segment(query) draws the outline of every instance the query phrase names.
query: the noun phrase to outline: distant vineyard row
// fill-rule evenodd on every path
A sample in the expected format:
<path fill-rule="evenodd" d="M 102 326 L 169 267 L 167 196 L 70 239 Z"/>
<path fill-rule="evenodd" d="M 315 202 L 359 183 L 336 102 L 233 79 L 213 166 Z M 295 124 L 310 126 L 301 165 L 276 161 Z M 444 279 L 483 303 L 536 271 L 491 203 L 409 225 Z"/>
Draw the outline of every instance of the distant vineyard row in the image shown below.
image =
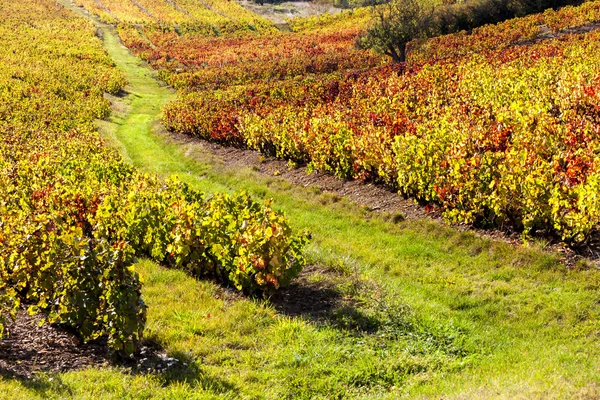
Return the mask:
<path fill-rule="evenodd" d="M 263 33 L 272 33 L 277 31 L 271 22 L 247 10 L 232 0 L 75 0 L 76 4 L 85 8 L 106 23 L 119 24 L 131 26 L 142 24 L 148 28 L 173 31 L 175 30 L 179 33 L 193 33 L 211 35 L 231 34 L 238 32 Z"/>
<path fill-rule="evenodd" d="M 119 156 L 104 145 L 93 126 L 93 120 L 108 116 L 109 104 L 103 97 L 104 92 L 118 93 L 125 84 L 124 78 L 105 53 L 92 25 L 60 7 L 52 0 L 0 1 L 0 334 L 21 303 L 28 305 L 31 313 L 47 309 L 49 321 L 71 325 L 87 340 L 106 335 L 112 348 L 129 354 L 143 331 L 146 308 L 141 298 L 141 283 L 132 266 L 137 256 L 149 257 L 167 266 L 182 268 L 197 276 L 208 274 L 247 292 L 269 292 L 287 284 L 303 267 L 302 249 L 306 236 L 294 236 L 286 220 L 272 209 L 270 203 L 258 204 L 246 195 L 206 197 L 176 180 L 163 182 L 151 176 L 141 174 L 122 162 Z"/>
<path fill-rule="evenodd" d="M 568 29 L 600 22 L 600 2 L 596 1 L 473 30 L 412 44 L 407 67 L 381 67 L 382 60 L 373 54 L 354 49 L 352 41 L 360 29 L 324 30 L 317 20 L 301 34 L 237 40 L 149 35 L 155 47 L 140 46 L 124 31 L 124 41 L 159 70 L 166 81 L 181 89 L 178 100 L 165 109 L 165 123 L 171 130 L 240 146 L 246 146 L 341 176 L 381 181 L 416 199 L 441 205 L 449 221 L 493 225 L 510 225 L 529 233 L 540 230 L 557 232 L 566 240 L 582 241 L 600 224 L 600 158 L 600 37 L 598 31 L 564 32 Z M 284 56 L 276 57 L 276 48 L 285 49 Z"/>
<path fill-rule="evenodd" d="M 148 61 L 154 68 L 159 69 L 161 78 L 182 92 L 213 89 L 244 84 L 256 81 L 271 82 L 288 78 L 324 74 L 338 71 L 362 69 L 380 66 L 386 61 L 371 51 L 353 49 L 352 44 L 360 29 L 354 28 L 339 31 L 298 34 L 272 35 L 253 37 L 231 37 L 215 38 L 199 36 L 179 37 L 176 33 L 146 32 L 145 38 L 150 39 L 152 45 L 143 39 L 140 32 L 133 28 L 123 27 L 119 31 L 124 43 L 138 55 Z"/>

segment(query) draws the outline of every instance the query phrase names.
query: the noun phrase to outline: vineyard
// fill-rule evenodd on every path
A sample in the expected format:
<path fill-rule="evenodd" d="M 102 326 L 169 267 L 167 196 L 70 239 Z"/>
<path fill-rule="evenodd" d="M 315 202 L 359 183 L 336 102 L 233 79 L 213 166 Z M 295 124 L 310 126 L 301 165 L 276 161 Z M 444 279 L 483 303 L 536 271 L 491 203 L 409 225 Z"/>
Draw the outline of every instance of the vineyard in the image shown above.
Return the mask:
<path fill-rule="evenodd" d="M 371 9 L 361 8 L 288 20 L 285 29 L 229 0 L 0 0 L 0 399 L 62 398 L 327 399 L 600 398 L 600 351 L 599 264 L 595 243 L 600 221 L 600 1 L 592 1 L 443 36 L 409 42 L 407 63 L 397 64 L 357 43 L 371 22 Z M 399 208 L 380 211 L 375 189 Z M 497 230 L 456 229 L 454 223 Z M 360 190 L 356 204 L 343 196 Z"/>
<path fill-rule="evenodd" d="M 576 8 L 570 7 L 478 29 L 468 35 L 463 32 L 413 44 L 409 64 L 399 71 L 382 63 L 374 54 L 352 48 L 355 30 L 311 33 L 265 40 L 287 50 L 281 60 L 271 54 L 270 45 L 254 39 L 248 49 L 232 40 L 213 47 L 208 39 L 205 46 L 182 39 L 173 41 L 153 40 L 158 46 L 153 52 L 136 49 L 161 71 L 165 80 L 180 90 L 180 98 L 165 110 L 165 124 L 174 131 L 231 144 L 246 146 L 343 177 L 379 181 L 423 202 L 441 205 L 448 221 L 489 226 L 511 226 L 528 234 L 536 232 L 555 232 L 567 241 L 583 241 L 599 226 L 600 210 L 596 195 L 599 179 L 596 156 L 598 142 L 599 44 L 597 32 L 577 33 L 576 28 L 600 21 L 600 2 L 590 2 Z M 537 40 L 541 26 L 547 26 L 557 40 Z"/>
<path fill-rule="evenodd" d="M 268 293 L 289 283 L 302 269 L 305 237 L 294 237 L 286 220 L 267 204 L 258 204 L 245 194 L 208 197 L 175 180 L 165 182 L 138 172 L 122 162 L 117 154 L 102 143 L 93 125 L 94 119 L 107 117 L 110 103 L 102 97 L 104 92 L 117 94 L 127 82 L 104 51 L 92 25 L 70 14 L 51 1 L 28 3 L 26 12 L 12 2 L 4 1 L 0 15 L 2 32 L 0 158 L 1 222 L 0 226 L 1 328 L 23 302 L 31 312 L 48 311 L 48 321 L 72 325 L 87 341 L 107 334 L 111 348 L 131 354 L 144 328 L 146 308 L 141 297 L 141 281 L 132 266 L 137 257 L 145 256 L 165 265 L 183 269 L 196 276 L 211 275 L 249 293 Z"/>
<path fill-rule="evenodd" d="M 176 0 L 129 0 L 125 1 L 117 0 L 75 0 L 76 5 L 85 7 L 103 21 L 109 23 L 116 23 L 131 27 L 141 24 L 148 30 L 167 31 L 182 33 L 210 35 L 221 34 L 233 34 L 237 32 L 272 33 L 276 30 L 271 22 L 248 11 L 233 1 L 223 0 Z"/>

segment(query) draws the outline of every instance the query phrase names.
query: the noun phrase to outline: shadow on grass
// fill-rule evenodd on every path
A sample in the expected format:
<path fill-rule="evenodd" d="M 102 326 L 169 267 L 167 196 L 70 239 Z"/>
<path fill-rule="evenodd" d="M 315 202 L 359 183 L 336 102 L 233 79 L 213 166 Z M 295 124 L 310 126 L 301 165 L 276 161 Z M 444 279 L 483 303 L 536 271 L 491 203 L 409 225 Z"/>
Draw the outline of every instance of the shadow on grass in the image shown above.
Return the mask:
<path fill-rule="evenodd" d="M 60 373 L 91 368 L 97 369 L 111 367 L 120 369 L 124 373 L 130 375 L 151 375 L 158 378 L 162 385 L 185 384 L 192 388 L 199 388 L 217 394 L 226 392 L 236 394 L 238 389 L 228 382 L 206 373 L 198 362 L 190 355 L 180 352 L 169 352 L 158 344 L 149 340 L 144 341 L 135 355 L 129 358 L 118 357 L 110 352 L 105 340 L 100 340 L 84 344 L 73 331 L 60 326 L 45 324 L 39 324 L 43 317 L 39 315 L 31 316 L 23 309 L 18 312 L 16 321 L 6 325 L 11 335 L 0 341 L 0 378 L 18 381 L 24 387 L 44 395 L 51 394 L 69 397 L 71 389 L 62 382 Z"/>
<path fill-rule="evenodd" d="M 60 376 L 51 376 L 44 374 L 37 373 L 28 377 L 17 375 L 13 372 L 0 367 L 0 377 L 3 379 L 11 379 L 19 382 L 21 386 L 37 393 L 40 395 L 47 395 L 51 393 L 60 396 L 60 398 L 70 398 L 75 395 L 69 386 L 65 384 Z"/>
<path fill-rule="evenodd" d="M 338 277 L 334 278 L 327 276 L 323 279 L 315 280 L 311 279 L 320 268 L 315 266 L 308 266 L 290 286 L 281 290 L 270 298 L 270 302 L 279 313 L 292 317 L 302 317 L 317 323 L 324 324 L 342 330 L 360 333 L 374 333 L 380 328 L 380 321 L 375 317 L 364 312 L 359 305 L 358 301 L 352 296 L 343 292 L 339 287 L 349 283 L 344 280 L 337 282 L 333 281 Z"/>
<path fill-rule="evenodd" d="M 229 382 L 208 374 L 202 370 L 201 366 L 192 356 L 179 352 L 166 353 L 153 343 L 149 346 L 142 346 L 140 352 L 130 359 L 122 359 L 108 356 L 108 351 L 105 346 L 95 346 L 104 348 L 99 356 L 107 361 L 101 365 L 121 368 L 124 373 L 134 375 L 151 375 L 158 378 L 164 388 L 173 384 L 186 384 L 192 389 L 201 388 L 205 391 L 215 394 L 229 393 L 234 395 L 238 393 L 237 388 Z M 72 368 L 65 366 L 58 371 L 41 368 L 35 368 L 30 371 L 25 370 L 17 371 L 11 368 L 0 367 L 0 378 L 16 380 L 24 387 L 43 395 L 51 394 L 70 397 L 75 395 L 70 387 L 64 383 L 59 373 L 82 369 L 87 367 L 94 368 L 99 365 L 80 365 Z M 31 359 L 35 357 L 36 352 L 30 352 L 20 363 L 28 364 Z"/>
<path fill-rule="evenodd" d="M 352 274 L 340 274 L 319 266 L 308 266 L 292 284 L 271 297 L 270 301 L 277 311 L 290 317 L 300 317 L 342 331 L 346 334 L 359 336 L 366 335 L 374 335 L 383 340 L 394 341 L 403 340 L 423 353 L 437 352 L 453 357 L 464 357 L 472 351 L 463 346 L 462 340 L 466 333 L 459 327 L 431 324 L 427 318 L 423 320 L 399 298 L 386 294 L 385 290 L 369 283 Z"/>
<path fill-rule="evenodd" d="M 185 383 L 191 388 L 196 388 L 201 387 L 203 390 L 219 394 L 227 392 L 236 394 L 238 391 L 235 386 L 228 382 L 208 374 L 202 370 L 201 366 L 196 359 L 189 354 L 181 351 L 165 352 L 163 348 L 155 342 L 147 341 L 140 348 L 134 357 L 127 359 L 123 359 L 113 360 L 113 364 L 124 368 L 137 375 L 153 375 L 159 378 L 164 387 L 177 383 Z"/>

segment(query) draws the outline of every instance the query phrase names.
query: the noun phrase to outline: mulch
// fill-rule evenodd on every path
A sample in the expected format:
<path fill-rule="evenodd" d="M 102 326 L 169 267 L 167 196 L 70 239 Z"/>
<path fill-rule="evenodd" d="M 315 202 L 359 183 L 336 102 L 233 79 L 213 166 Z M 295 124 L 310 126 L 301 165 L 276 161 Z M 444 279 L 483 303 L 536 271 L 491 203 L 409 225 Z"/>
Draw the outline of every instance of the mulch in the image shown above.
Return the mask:
<path fill-rule="evenodd" d="M 32 316 L 23 308 L 18 311 L 15 321 L 9 321 L 5 327 L 9 334 L 0 340 L 0 377 L 19 379 L 32 379 L 37 373 L 53 374 L 90 368 L 119 367 L 125 371 L 134 374 L 158 374 L 166 372 L 172 368 L 187 367 L 186 361 L 168 355 L 156 344 L 147 342 L 140 345 L 137 353 L 129 358 L 121 358 L 114 355 L 109 349 L 105 340 L 83 343 L 76 333 L 62 326 L 43 322 L 44 317 L 41 313 Z"/>
<path fill-rule="evenodd" d="M 108 365 L 109 361 L 108 349 L 104 343 L 89 343 L 84 345 L 76 335 L 64 328 L 46 323 L 42 324 L 43 316 L 37 315 L 31 316 L 23 309 L 18 312 L 16 321 L 8 323 L 6 327 L 10 335 L 0 341 L 0 375 L 21 378 L 30 378 L 37 372 L 56 373 L 80 369 L 90 366 L 103 366 Z"/>

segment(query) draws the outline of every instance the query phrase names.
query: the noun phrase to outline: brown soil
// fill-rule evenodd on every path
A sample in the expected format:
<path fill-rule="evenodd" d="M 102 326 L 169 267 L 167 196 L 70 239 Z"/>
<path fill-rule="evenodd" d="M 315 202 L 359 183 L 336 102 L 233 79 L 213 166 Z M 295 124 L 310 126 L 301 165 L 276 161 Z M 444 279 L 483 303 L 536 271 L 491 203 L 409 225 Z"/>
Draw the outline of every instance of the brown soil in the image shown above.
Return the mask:
<path fill-rule="evenodd" d="M 548 26 L 544 24 L 539 26 L 539 32 L 537 36 L 533 39 L 523 40 L 514 44 L 520 46 L 527 46 L 543 41 L 559 38 L 567 35 L 574 34 L 583 34 L 591 32 L 600 29 L 600 22 L 595 22 L 593 23 L 589 23 L 581 26 L 570 28 L 557 32 L 551 30 Z"/>
<path fill-rule="evenodd" d="M 31 316 L 24 310 L 19 310 L 16 321 L 7 325 L 10 336 L 0 341 L 0 374 L 28 379 L 33 373 L 41 371 L 55 373 L 84 368 L 88 366 L 98 366 L 107 365 L 108 361 L 107 354 L 107 347 L 103 344 L 92 344 L 82 345 L 78 337 L 65 329 L 47 324 L 39 325 L 42 320 L 40 315 Z"/>
<path fill-rule="evenodd" d="M 16 320 L 10 322 L 5 326 L 10 335 L 0 340 L 0 376 L 21 379 L 30 379 L 37 373 L 47 373 L 51 374 L 84 369 L 89 367 L 98 368 L 110 366 L 118 366 L 126 369 L 133 373 L 163 373 L 173 368 L 188 368 L 187 360 L 170 357 L 156 345 L 151 343 L 143 343 L 135 356 L 125 359 L 112 355 L 105 341 L 100 340 L 95 342 L 85 343 L 73 332 L 63 327 L 42 322 L 44 317 L 40 315 L 30 316 L 25 309 L 20 309 L 17 314 Z"/>
<path fill-rule="evenodd" d="M 331 14 L 339 13 L 342 9 L 334 7 L 332 4 L 326 2 L 312 1 L 282 1 L 274 3 L 265 2 L 262 6 L 253 0 L 237 0 L 240 5 L 254 13 L 270 20 L 277 25 L 283 25 L 287 24 L 287 20 L 299 17 L 306 17 L 314 15 L 321 15 L 326 13 Z"/>

